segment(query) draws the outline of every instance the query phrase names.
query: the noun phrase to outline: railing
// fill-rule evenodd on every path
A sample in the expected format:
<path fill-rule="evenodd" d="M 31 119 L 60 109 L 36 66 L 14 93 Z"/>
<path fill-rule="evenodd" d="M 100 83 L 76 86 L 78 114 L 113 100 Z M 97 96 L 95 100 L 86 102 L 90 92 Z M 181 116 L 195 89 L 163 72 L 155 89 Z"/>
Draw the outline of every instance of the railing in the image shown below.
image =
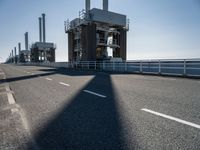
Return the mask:
<path fill-rule="evenodd" d="M 191 76 L 196 77 L 200 77 L 200 59 L 189 59 L 185 60 L 165 60 L 137 61 L 117 62 L 104 62 L 90 61 L 70 62 L 60 62 L 48 63 L 50 62 L 42 63 L 28 63 L 24 65 L 34 65 L 52 67 L 60 67 L 77 69 L 88 70 L 101 70 L 105 71 L 124 72 L 134 73 L 149 74 L 168 75 L 183 76 L 187 77 Z"/>

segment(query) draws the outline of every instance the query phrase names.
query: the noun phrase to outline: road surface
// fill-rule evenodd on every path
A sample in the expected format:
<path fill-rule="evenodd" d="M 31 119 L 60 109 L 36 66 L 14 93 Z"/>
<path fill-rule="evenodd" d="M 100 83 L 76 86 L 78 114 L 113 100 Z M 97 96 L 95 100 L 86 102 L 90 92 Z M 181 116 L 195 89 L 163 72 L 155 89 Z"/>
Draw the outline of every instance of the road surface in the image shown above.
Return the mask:
<path fill-rule="evenodd" d="M 195 149 L 200 149 L 200 80 L 166 77 L 142 75 L 124 74 L 114 74 L 102 72 L 84 71 L 75 71 L 64 69 L 57 69 L 44 67 L 28 66 L 2 65 L 0 66 L 7 78 L 7 82 L 14 93 L 15 103 L 20 106 L 23 116 L 23 121 L 24 127 L 30 134 L 31 141 L 27 143 L 29 149 L 57 149 L 61 150 L 66 149 L 100 149 L 114 150 L 121 149 L 141 149 L 150 150 L 173 149 Z"/>

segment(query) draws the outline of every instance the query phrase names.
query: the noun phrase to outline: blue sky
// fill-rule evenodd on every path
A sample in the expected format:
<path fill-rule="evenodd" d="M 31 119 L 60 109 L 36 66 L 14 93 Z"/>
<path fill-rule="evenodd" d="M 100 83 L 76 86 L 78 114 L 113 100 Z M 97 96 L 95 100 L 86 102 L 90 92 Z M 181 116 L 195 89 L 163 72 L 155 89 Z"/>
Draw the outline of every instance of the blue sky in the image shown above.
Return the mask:
<path fill-rule="evenodd" d="M 129 60 L 142 59 L 156 59 L 193 58 L 200 58 L 200 0 L 109 0 L 109 10 L 114 12 L 126 14 L 130 21 L 130 30 L 128 33 L 127 51 Z M 22 42 L 22 47 L 24 50 L 24 33 L 29 31 L 29 44 L 39 40 L 38 25 L 38 18 L 42 13 L 46 13 L 46 37 L 47 41 L 56 43 L 57 47 L 56 54 L 56 61 L 67 61 L 68 57 L 67 44 L 67 36 L 64 31 L 64 21 L 69 18 L 71 20 L 78 16 L 78 11 L 84 8 L 85 4 L 85 0 L 75 0 L 71 1 L 67 0 L 0 0 L 0 61 L 5 60 L 12 49 L 16 46 L 18 42 Z M 102 8 L 102 0 L 91 0 L 91 7 Z"/>

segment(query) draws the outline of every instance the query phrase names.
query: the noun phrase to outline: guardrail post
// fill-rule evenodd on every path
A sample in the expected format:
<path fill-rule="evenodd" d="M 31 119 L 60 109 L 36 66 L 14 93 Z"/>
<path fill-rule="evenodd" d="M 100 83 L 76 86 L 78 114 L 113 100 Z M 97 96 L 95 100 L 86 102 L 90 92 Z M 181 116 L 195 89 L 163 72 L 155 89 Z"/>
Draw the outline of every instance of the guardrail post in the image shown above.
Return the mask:
<path fill-rule="evenodd" d="M 103 70 L 105 70 L 105 62 L 103 60 Z"/>
<path fill-rule="evenodd" d="M 159 59 L 159 74 L 161 74 L 161 61 Z"/>
<path fill-rule="evenodd" d="M 75 65 L 74 62 L 69 62 L 69 66 L 71 69 L 75 69 Z"/>
<path fill-rule="evenodd" d="M 143 63 L 144 62 L 140 61 L 140 73 L 144 72 L 143 71 Z"/>
<path fill-rule="evenodd" d="M 183 75 L 186 76 L 186 60 L 184 60 L 184 71 Z"/>
<path fill-rule="evenodd" d="M 127 71 L 127 62 L 125 62 L 125 71 Z"/>
<path fill-rule="evenodd" d="M 95 68 L 96 71 L 96 61 L 94 62 Z"/>
<path fill-rule="evenodd" d="M 112 65 L 113 63 L 113 72 L 115 69 L 115 62 L 113 61 Z"/>
<path fill-rule="evenodd" d="M 90 69 L 90 65 L 89 67 L 90 63 L 88 60 L 88 70 Z"/>
<path fill-rule="evenodd" d="M 83 71 L 83 62 L 81 62 L 82 69 Z"/>

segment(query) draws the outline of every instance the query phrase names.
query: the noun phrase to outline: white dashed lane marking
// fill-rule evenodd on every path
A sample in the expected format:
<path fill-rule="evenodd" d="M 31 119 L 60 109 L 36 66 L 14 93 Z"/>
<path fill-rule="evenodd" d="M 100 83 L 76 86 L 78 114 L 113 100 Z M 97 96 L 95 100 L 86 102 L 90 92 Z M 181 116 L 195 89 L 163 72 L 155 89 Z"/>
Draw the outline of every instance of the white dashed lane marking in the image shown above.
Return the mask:
<path fill-rule="evenodd" d="M 46 80 L 51 81 L 53 80 L 50 78 L 45 78 Z"/>
<path fill-rule="evenodd" d="M 69 86 L 68 87 L 71 85 L 61 82 L 58 83 L 65 86 Z"/>
<path fill-rule="evenodd" d="M 104 98 L 106 98 L 106 96 L 92 91 L 87 90 L 83 90 L 84 92 L 98 96 Z"/>
<path fill-rule="evenodd" d="M 157 116 L 158 116 L 171 120 L 184 124 L 192 127 L 200 129 L 200 125 L 190 122 L 177 118 L 167 115 L 157 112 L 144 108 L 140 110 L 156 115 Z"/>

